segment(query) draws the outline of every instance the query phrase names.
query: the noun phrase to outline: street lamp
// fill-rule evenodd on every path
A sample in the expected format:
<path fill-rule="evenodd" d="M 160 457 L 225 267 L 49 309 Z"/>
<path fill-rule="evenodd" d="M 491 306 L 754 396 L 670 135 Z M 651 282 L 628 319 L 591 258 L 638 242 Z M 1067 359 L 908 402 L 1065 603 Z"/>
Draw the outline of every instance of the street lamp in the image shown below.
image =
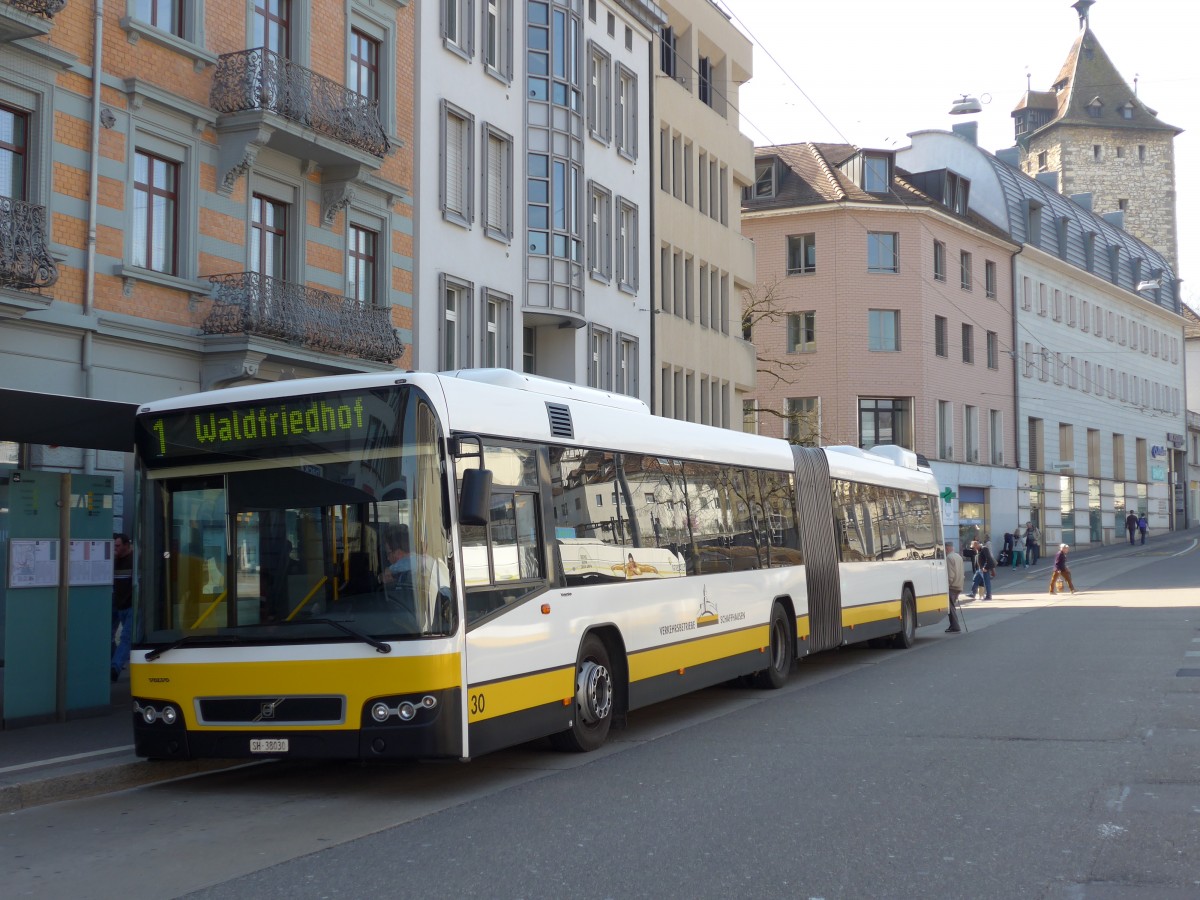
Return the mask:
<path fill-rule="evenodd" d="M 981 112 L 982 108 L 980 100 L 967 94 L 963 94 L 960 99 L 954 102 L 949 113 L 951 115 L 959 115 L 976 114 Z"/>

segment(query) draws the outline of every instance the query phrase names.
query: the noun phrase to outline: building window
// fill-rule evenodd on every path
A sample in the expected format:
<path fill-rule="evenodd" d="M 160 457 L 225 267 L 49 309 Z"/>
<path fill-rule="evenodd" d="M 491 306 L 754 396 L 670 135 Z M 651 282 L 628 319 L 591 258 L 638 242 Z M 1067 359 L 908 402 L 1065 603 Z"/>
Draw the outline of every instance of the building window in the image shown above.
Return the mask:
<path fill-rule="evenodd" d="M 592 323 L 589 327 L 589 351 L 588 386 L 604 390 L 611 390 L 612 333 L 608 330 Z"/>
<path fill-rule="evenodd" d="M 441 274 L 440 311 L 439 370 L 444 371 L 469 367 L 472 363 L 470 356 L 470 331 L 471 313 L 470 309 L 473 287 L 470 283 Z"/>
<path fill-rule="evenodd" d="M 939 459 L 949 460 L 953 458 L 953 429 L 952 406 L 951 402 L 941 400 L 937 402 L 937 452 Z"/>
<path fill-rule="evenodd" d="M 996 299 L 997 295 L 997 271 L 995 262 L 989 260 L 985 262 L 985 294 L 988 299 Z"/>
<path fill-rule="evenodd" d="M 638 288 L 638 209 L 636 205 L 620 196 L 617 200 L 617 283 L 625 290 L 636 293 Z"/>
<path fill-rule="evenodd" d="M 935 316 L 935 354 L 940 357 L 948 358 L 947 321 L 946 317 L 940 316 Z"/>
<path fill-rule="evenodd" d="M 370 37 L 357 29 L 351 29 L 350 78 L 349 88 L 370 101 L 379 100 L 379 74 L 380 42 Z"/>
<path fill-rule="evenodd" d="M 663 73 L 672 78 L 676 77 L 676 54 L 677 36 L 673 27 L 669 26 L 660 26 L 660 68 Z"/>
<path fill-rule="evenodd" d="M 1037 156 L 1037 172 L 1045 172 L 1048 168 L 1048 155 L 1047 151 L 1040 151 Z"/>
<path fill-rule="evenodd" d="M 484 128 L 485 137 L 482 193 L 484 200 L 483 229 L 488 236 L 506 242 L 511 240 L 513 232 L 513 140 L 511 136 L 487 124 Z"/>
<path fill-rule="evenodd" d="M 1101 161 L 1102 157 L 1102 145 L 1098 144 L 1094 144 L 1092 148 L 1093 154 L 1093 161 Z"/>
<path fill-rule="evenodd" d="M 872 273 L 898 273 L 898 233 L 868 232 L 868 271 Z"/>
<path fill-rule="evenodd" d="M 998 333 L 994 331 L 987 331 L 986 339 L 987 368 L 994 370 L 998 370 Z"/>
<path fill-rule="evenodd" d="M 698 59 L 698 99 L 703 103 L 711 107 L 713 106 L 713 91 L 712 82 L 713 68 L 710 59 L 701 55 Z"/>
<path fill-rule="evenodd" d="M 179 164 L 139 150 L 135 154 L 134 176 L 133 245 L 132 265 L 166 274 L 177 274 L 177 265 Z M 10 135 L 0 134 L 0 138 L 10 138 Z"/>
<path fill-rule="evenodd" d="M 869 310 L 869 338 L 868 349 L 872 351 L 898 351 L 900 347 L 899 321 L 900 315 L 899 310 L 874 310 Z"/>
<path fill-rule="evenodd" d="M 1146 162 L 1146 145 L 1138 145 L 1138 154 L 1139 162 Z"/>
<path fill-rule="evenodd" d="M 469 226 L 473 219 L 472 173 L 474 117 L 464 111 L 442 100 L 442 126 L 440 164 L 440 197 L 443 219 Z"/>
<path fill-rule="evenodd" d="M 167 33 L 183 38 L 183 0 L 137 0 L 135 10 L 136 17 L 149 24 Z"/>
<path fill-rule="evenodd" d="M 262 48 L 286 58 L 290 57 L 290 0 L 256 0 L 254 12 L 254 39 L 251 46 Z"/>
<path fill-rule="evenodd" d="M 444 47 L 468 59 L 473 55 L 472 0 L 441 0 L 441 30 Z"/>
<path fill-rule="evenodd" d="M 1129 207 L 1129 202 L 1128 198 L 1119 198 L 1117 202 L 1118 204 L 1118 210 L 1123 212 L 1127 212 Z"/>
<path fill-rule="evenodd" d="M 787 319 L 787 340 L 789 353 L 806 353 L 815 351 L 815 311 L 806 311 L 797 313 L 789 313 Z"/>
<path fill-rule="evenodd" d="M 790 235 L 787 239 L 787 263 L 789 275 L 814 273 L 816 266 L 816 255 L 815 234 Z"/>
<path fill-rule="evenodd" d="M 815 447 L 820 445 L 820 397 L 796 397 L 786 399 L 786 439 L 791 443 L 803 446 Z"/>
<path fill-rule="evenodd" d="M 611 139 L 611 129 L 612 107 L 610 94 L 611 76 L 611 59 L 608 53 L 592 42 L 589 46 L 587 96 L 587 120 L 589 131 L 593 137 L 605 143 Z"/>
<path fill-rule="evenodd" d="M 972 290 L 972 254 L 963 250 L 960 254 L 960 284 L 961 288 L 968 291 Z"/>
<path fill-rule="evenodd" d="M 251 217 L 250 270 L 257 274 L 285 281 L 287 273 L 287 258 L 288 210 L 287 204 L 256 194 L 252 197 Z"/>
<path fill-rule="evenodd" d="M 947 172 L 946 181 L 945 198 L 946 206 L 957 214 L 967 215 L 969 207 L 969 200 L 970 180 L 963 177 L 953 172 Z"/>
<path fill-rule="evenodd" d="M 742 429 L 744 433 L 753 434 L 758 434 L 758 410 L 756 401 L 751 399 L 743 400 Z"/>
<path fill-rule="evenodd" d="M 971 464 L 979 462 L 978 441 L 978 408 L 967 404 L 964 408 L 964 459 Z"/>
<path fill-rule="evenodd" d="M 865 448 L 886 444 L 893 444 L 912 449 L 911 406 L 911 398 L 859 398 L 859 446 Z"/>
<path fill-rule="evenodd" d="M 637 78 L 635 72 L 618 63 L 617 79 L 616 144 L 619 153 L 632 160 L 637 159 L 638 149 L 637 133 L 638 121 L 637 94 Z"/>
<path fill-rule="evenodd" d="M 480 362 L 482 366 L 490 368 L 510 368 L 512 364 L 512 316 L 513 302 L 511 296 L 485 288 L 483 299 L 483 319 L 481 331 L 482 340 Z"/>
<path fill-rule="evenodd" d="M 594 277 L 607 282 L 612 277 L 612 193 L 596 183 L 591 181 L 589 201 L 588 246 L 588 256 L 590 272 Z"/>
<path fill-rule="evenodd" d="M 989 410 L 989 441 L 991 458 L 990 459 L 992 465 L 1003 465 L 1003 420 L 1001 410 Z"/>
<path fill-rule="evenodd" d="M 27 159 L 29 128 L 29 117 L 27 113 L 0 105 L 0 196 L 23 202 L 27 196 Z"/>
<path fill-rule="evenodd" d="M 760 159 L 755 162 L 755 183 L 753 187 L 753 199 L 769 199 L 774 197 L 776 192 L 775 177 L 775 164 L 773 159 Z"/>
<path fill-rule="evenodd" d="M 639 368 L 638 349 L 639 345 L 636 337 L 625 334 L 619 334 L 617 346 L 617 361 L 615 390 L 619 393 L 635 397 L 639 395 Z"/>
<path fill-rule="evenodd" d="M 364 307 L 375 306 L 377 291 L 377 257 L 378 233 L 356 225 L 350 225 L 348 237 L 348 296 Z"/>
<path fill-rule="evenodd" d="M 507 83 L 512 79 L 512 0 L 484 0 L 484 61 L 486 72 Z"/>
<path fill-rule="evenodd" d="M 946 263 L 945 259 L 946 247 L 943 242 L 935 240 L 933 246 L 933 276 L 936 281 L 946 282 Z"/>
<path fill-rule="evenodd" d="M 863 155 L 863 189 L 870 193 L 887 193 L 890 184 L 889 169 L 889 161 L 887 157 L 874 155 Z"/>
<path fill-rule="evenodd" d="M 961 328 L 962 344 L 962 358 L 964 363 L 973 364 L 974 360 L 973 333 L 973 326 L 968 323 L 963 323 Z"/>

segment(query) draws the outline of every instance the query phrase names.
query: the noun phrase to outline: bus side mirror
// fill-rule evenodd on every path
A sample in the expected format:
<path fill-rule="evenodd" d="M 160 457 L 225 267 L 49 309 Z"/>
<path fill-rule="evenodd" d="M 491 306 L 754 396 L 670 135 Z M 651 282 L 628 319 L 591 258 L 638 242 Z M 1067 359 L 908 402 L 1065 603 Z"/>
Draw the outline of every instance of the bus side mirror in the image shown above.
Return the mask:
<path fill-rule="evenodd" d="M 465 470 L 461 479 L 458 516 L 460 525 L 482 526 L 488 524 L 490 516 L 490 505 L 493 476 L 491 470 L 476 468 Z"/>

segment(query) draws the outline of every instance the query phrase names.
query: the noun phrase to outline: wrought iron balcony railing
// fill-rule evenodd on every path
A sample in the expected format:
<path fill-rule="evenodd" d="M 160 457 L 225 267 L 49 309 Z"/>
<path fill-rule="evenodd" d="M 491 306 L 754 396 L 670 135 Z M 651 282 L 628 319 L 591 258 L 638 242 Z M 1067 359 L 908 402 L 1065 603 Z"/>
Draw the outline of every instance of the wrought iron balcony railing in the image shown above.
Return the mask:
<path fill-rule="evenodd" d="M 286 341 L 318 351 L 382 362 L 394 361 L 402 355 L 403 347 L 391 323 L 389 309 L 365 306 L 353 299 L 254 273 L 246 272 L 211 276 L 210 280 L 215 287 L 213 307 L 200 328 L 206 334 L 246 334 Z"/>
<path fill-rule="evenodd" d="M 58 280 L 57 266 L 47 248 L 45 207 L 0 196 L 0 285 L 22 289 L 48 287 Z"/>
<path fill-rule="evenodd" d="M 258 48 L 223 55 L 219 58 L 210 97 L 211 105 L 223 114 L 255 110 L 273 113 L 381 158 L 386 155 L 389 145 L 379 114 L 378 101 L 370 100 L 338 83 L 315 73 L 272 51 Z"/>
<path fill-rule="evenodd" d="M 9 6 L 27 13 L 47 19 L 51 19 L 65 7 L 67 0 L 5 0 Z"/>

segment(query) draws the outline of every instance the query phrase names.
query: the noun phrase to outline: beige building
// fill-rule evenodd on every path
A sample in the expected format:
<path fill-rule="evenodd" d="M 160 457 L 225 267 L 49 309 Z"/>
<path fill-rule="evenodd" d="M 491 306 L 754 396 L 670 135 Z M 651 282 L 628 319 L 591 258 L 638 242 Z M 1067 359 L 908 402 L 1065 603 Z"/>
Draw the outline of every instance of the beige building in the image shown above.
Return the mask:
<path fill-rule="evenodd" d="M 653 266 L 655 293 L 653 322 L 652 407 L 655 414 L 734 429 L 741 427 L 743 401 L 755 385 L 754 348 L 742 338 L 741 313 L 743 295 L 753 290 L 755 279 L 754 246 L 740 231 L 739 208 L 743 189 L 751 183 L 754 155 L 753 143 L 739 131 L 738 90 L 752 76 L 751 44 L 710 0 L 675 0 L 659 4 L 668 22 L 661 30 L 653 98 L 655 165 Z"/>

